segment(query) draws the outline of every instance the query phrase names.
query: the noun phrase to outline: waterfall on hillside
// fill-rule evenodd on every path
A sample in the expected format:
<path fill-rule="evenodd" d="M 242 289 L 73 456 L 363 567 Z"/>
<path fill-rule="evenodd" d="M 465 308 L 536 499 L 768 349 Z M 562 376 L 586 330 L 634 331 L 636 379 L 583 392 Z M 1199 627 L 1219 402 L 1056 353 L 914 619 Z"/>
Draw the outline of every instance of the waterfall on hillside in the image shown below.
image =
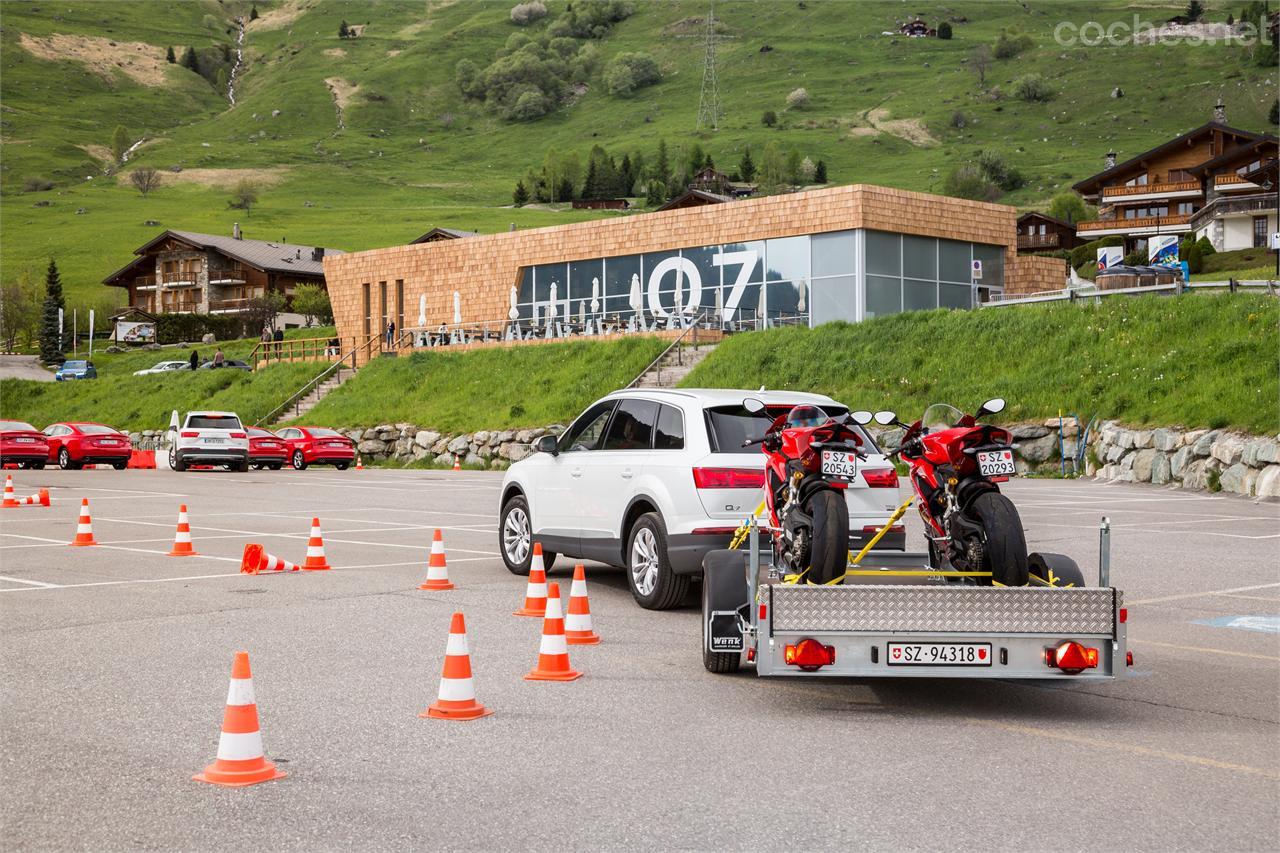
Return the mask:
<path fill-rule="evenodd" d="M 130 146 L 127 150 L 122 153 L 121 158 L 122 163 L 127 162 L 134 151 L 148 140 L 144 136 Z"/>
<path fill-rule="evenodd" d="M 243 64 L 243 48 L 246 31 L 246 23 L 244 17 L 240 16 L 235 19 L 238 27 L 236 47 L 236 58 L 229 75 L 227 97 L 232 106 L 236 104 L 235 91 L 235 83 L 237 75 Z"/>

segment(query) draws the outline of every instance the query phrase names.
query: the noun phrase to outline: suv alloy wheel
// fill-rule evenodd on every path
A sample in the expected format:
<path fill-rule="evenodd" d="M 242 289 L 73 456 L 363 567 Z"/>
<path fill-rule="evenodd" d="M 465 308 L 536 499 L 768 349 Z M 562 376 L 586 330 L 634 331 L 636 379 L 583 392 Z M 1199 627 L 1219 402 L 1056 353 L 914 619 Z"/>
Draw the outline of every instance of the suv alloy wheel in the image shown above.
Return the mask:
<path fill-rule="evenodd" d="M 679 605 L 689 590 L 691 579 L 690 575 L 676 575 L 668 560 L 666 527 L 658 513 L 650 512 L 639 517 L 631 529 L 628 539 L 626 555 L 627 576 L 633 597 L 642 608 L 654 610 L 667 610 Z"/>

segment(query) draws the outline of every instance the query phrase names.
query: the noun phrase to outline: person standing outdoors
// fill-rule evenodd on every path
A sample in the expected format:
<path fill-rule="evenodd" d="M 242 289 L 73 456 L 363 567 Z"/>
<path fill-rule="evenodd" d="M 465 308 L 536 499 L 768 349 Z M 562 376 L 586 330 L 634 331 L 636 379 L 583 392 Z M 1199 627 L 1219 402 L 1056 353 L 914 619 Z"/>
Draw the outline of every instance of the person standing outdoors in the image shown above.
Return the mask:
<path fill-rule="evenodd" d="M 219 368 L 223 367 L 225 359 L 224 355 L 220 348 L 218 348 L 215 353 L 213 359 L 213 368 Z"/>
<path fill-rule="evenodd" d="M 388 323 L 386 330 L 386 342 L 388 349 L 394 347 L 396 326 L 394 319 Z"/>
<path fill-rule="evenodd" d="M 192 349 L 190 357 L 190 369 L 193 371 L 197 369 L 199 364 L 198 350 Z"/>

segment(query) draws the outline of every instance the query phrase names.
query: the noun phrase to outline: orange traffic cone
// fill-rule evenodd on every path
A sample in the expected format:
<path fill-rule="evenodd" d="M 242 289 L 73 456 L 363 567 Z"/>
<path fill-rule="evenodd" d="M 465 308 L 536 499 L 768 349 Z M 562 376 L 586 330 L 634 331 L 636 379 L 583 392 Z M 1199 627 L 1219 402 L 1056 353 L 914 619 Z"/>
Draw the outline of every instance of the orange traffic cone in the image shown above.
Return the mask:
<path fill-rule="evenodd" d="M 469 657 L 469 651 L 463 614 L 455 611 L 452 618 L 437 701 L 429 706 L 427 710 L 418 716 L 425 718 L 471 720 L 494 713 L 476 701 Z"/>
<path fill-rule="evenodd" d="M 451 470 L 457 471 L 461 470 L 460 458 L 456 453 L 454 456 L 454 462 Z"/>
<path fill-rule="evenodd" d="M 18 502 L 15 497 L 12 475 L 6 475 L 3 496 L 3 500 L 0 505 L 6 508 L 19 506 Z"/>
<path fill-rule="evenodd" d="M 540 644 L 538 663 L 534 669 L 524 676 L 524 680 L 545 681 L 571 681 L 581 677 L 582 673 L 572 669 L 570 665 L 560 601 L 559 585 L 551 582 L 548 586 L 547 607 Z"/>
<path fill-rule="evenodd" d="M 523 607 L 512 614 L 519 616 L 541 617 L 545 615 L 547 600 L 547 586 L 542 557 L 542 549 L 540 543 L 534 542 L 531 560 L 529 578 Z"/>
<path fill-rule="evenodd" d="M 177 526 L 173 548 L 167 555 L 178 557 L 193 556 L 197 555 L 193 548 L 190 531 L 190 527 L 188 519 L 187 506 L 182 503 L 179 510 Z"/>
<path fill-rule="evenodd" d="M 442 532 L 439 528 L 434 530 L 433 541 L 429 559 L 427 580 L 419 586 L 420 590 L 445 590 L 454 589 L 455 585 L 450 582 L 448 577 Z M 462 614 L 456 614 L 459 618 Z"/>
<path fill-rule="evenodd" d="M 589 606 L 584 565 L 577 564 L 574 571 L 565 623 L 565 636 L 568 644 L 598 644 L 602 640 L 594 631 Z"/>
<path fill-rule="evenodd" d="M 284 572 L 296 572 L 300 570 L 299 566 L 283 559 L 266 553 L 262 545 L 250 543 L 246 545 L 242 556 L 241 573 L 256 574 L 267 572 L 279 573 Z"/>
<path fill-rule="evenodd" d="M 306 558 L 302 566 L 303 570 L 328 570 L 332 568 L 327 562 L 325 554 L 319 519 L 313 517 Z"/>
<path fill-rule="evenodd" d="M 364 468 L 361 457 L 357 455 L 355 469 L 358 471 L 362 471 Z"/>
<path fill-rule="evenodd" d="M 33 505 L 38 504 L 45 507 L 50 506 L 50 497 L 47 489 L 41 488 L 37 494 L 18 499 L 16 505 Z"/>
<path fill-rule="evenodd" d="M 231 787 L 239 787 L 282 778 L 287 774 L 265 759 L 247 652 L 239 651 L 235 655 L 224 718 L 215 762 L 207 766 L 202 773 L 193 776 L 193 780 Z"/>
<path fill-rule="evenodd" d="M 75 546 L 92 546 L 98 544 L 94 538 L 91 523 L 88 498 L 84 498 L 82 501 L 76 535 L 70 545 Z"/>

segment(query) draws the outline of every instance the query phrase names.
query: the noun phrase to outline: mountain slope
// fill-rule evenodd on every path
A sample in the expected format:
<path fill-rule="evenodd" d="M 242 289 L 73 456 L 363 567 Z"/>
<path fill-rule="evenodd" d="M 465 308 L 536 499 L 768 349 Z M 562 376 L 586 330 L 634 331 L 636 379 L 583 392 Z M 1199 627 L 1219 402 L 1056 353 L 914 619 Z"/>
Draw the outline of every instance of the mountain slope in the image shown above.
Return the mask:
<path fill-rule="evenodd" d="M 622 99 L 608 94 L 597 72 L 574 103 L 533 122 L 509 123 L 462 96 L 453 75 L 460 58 L 485 65 L 515 31 L 537 36 L 566 9 L 551 1 L 549 17 L 524 29 L 509 21 L 510 2 L 365 3 L 295 0 L 257 4 L 262 17 L 248 24 L 236 105 L 197 73 L 145 58 L 164 48 L 210 50 L 235 42 L 235 16 L 249 16 L 250 3 L 238 1 L 6 5 L 0 55 L 3 77 L 2 276 L 40 272 L 49 255 L 57 255 L 72 304 L 86 306 L 120 295 L 97 284 L 160 226 L 229 233 L 234 220 L 250 235 L 357 249 L 401 243 L 437 224 L 485 231 L 575 221 L 600 213 L 510 207 L 511 189 L 551 149 L 576 152 L 584 164 L 592 144 L 652 158 L 659 137 L 677 152 L 697 142 L 724 168 L 732 171 L 748 143 L 758 164 L 770 140 L 827 164 L 831 182 L 869 182 L 940 192 L 947 172 L 985 148 L 997 149 L 1030 180 L 1005 201 L 1035 204 L 1099 169 L 1109 147 L 1126 157 L 1206 120 L 1220 92 L 1234 125 L 1262 131 L 1275 86 L 1240 46 L 1062 47 L 1053 40 L 1059 22 L 1131 22 L 1135 7 L 1125 3 L 960 3 L 908 9 L 900 3 L 799 2 L 720 2 L 719 77 L 725 117 L 718 132 L 694 133 L 702 80 L 704 2 L 637 2 L 634 13 L 596 43 L 603 61 L 625 50 L 652 53 L 663 71 L 662 81 Z M 165 185 L 144 198 L 122 176 L 104 174 L 102 156 L 117 123 L 147 140 L 124 167 L 152 166 L 162 171 Z M 983 92 L 965 57 L 1009 27 L 1028 33 L 1035 44 L 1016 58 L 992 63 Z M 883 36 L 916 11 L 932 22 L 954 18 L 952 41 Z M 1027 73 L 1041 73 L 1055 92 L 1052 101 L 1028 104 L 1011 97 L 1014 80 Z M 229 188 L 246 176 L 259 185 L 259 203 L 249 211 L 228 209 Z M 62 60 L 39 59 L 39 42 L 57 35 L 83 38 Z M 1155 23 L 1181 11 L 1183 4 L 1151 3 L 1137 10 Z M 805 110 L 786 110 L 786 95 L 801 86 L 812 96 Z M 52 191 L 23 192 L 31 177 L 53 181 Z M 337 38 L 342 20 L 359 27 L 358 39 Z M 779 113 L 777 129 L 760 124 L 765 108 Z M 1224 19 L 1228 5 L 1209 3 L 1211 20 Z"/>

